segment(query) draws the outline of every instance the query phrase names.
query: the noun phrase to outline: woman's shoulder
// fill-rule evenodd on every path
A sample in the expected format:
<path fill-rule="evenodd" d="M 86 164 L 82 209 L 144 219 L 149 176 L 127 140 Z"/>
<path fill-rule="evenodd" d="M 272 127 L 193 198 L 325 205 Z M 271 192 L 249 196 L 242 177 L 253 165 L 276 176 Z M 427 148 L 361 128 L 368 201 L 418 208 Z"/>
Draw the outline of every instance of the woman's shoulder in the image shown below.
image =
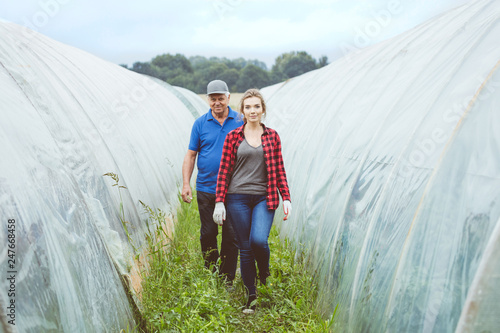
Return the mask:
<path fill-rule="evenodd" d="M 228 132 L 228 133 L 226 137 L 227 138 L 233 139 L 238 136 L 242 134 L 240 133 L 243 133 L 243 125 L 241 126 L 236 128 Z"/>
<path fill-rule="evenodd" d="M 229 136 L 229 134 L 233 135 L 238 134 L 244 131 L 243 130 L 244 125 L 242 125 L 232 130 L 228 133 Z"/>
<path fill-rule="evenodd" d="M 279 136 L 277 131 L 275 129 L 268 127 L 264 125 L 262 126 L 264 126 L 264 130 L 270 135 L 277 136 Z"/>

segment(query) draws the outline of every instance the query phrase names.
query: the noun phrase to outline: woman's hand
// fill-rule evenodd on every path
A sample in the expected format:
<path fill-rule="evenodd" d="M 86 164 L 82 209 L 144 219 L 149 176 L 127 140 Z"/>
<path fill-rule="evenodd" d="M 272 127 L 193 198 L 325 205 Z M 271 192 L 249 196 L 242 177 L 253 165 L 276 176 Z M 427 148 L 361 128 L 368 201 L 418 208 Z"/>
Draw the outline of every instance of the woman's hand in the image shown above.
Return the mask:
<path fill-rule="evenodd" d="M 215 207 L 213 215 L 213 219 L 215 223 L 219 225 L 223 225 L 223 222 L 226 218 L 226 212 L 225 207 L 223 202 L 217 202 L 215 205 Z"/>
<path fill-rule="evenodd" d="M 284 202 L 283 200 L 283 208 L 285 216 L 283 220 L 287 220 L 291 213 L 292 209 L 291 202 L 289 200 L 285 200 Z"/>

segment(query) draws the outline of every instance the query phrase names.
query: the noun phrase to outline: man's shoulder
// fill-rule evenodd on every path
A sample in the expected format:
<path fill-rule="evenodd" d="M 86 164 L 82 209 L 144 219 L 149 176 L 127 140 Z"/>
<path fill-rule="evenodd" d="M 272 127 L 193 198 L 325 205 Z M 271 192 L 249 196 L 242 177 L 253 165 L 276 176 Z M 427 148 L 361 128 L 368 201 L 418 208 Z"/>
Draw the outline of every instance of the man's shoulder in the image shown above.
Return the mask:
<path fill-rule="evenodd" d="M 232 109 L 231 106 L 228 106 L 229 114 L 229 116 L 235 117 L 238 116 L 238 112 Z"/>
<path fill-rule="evenodd" d="M 230 106 L 229 108 L 229 112 L 228 116 L 232 118 L 235 122 L 236 123 L 240 125 L 243 125 L 243 120 L 240 114 L 241 113 L 239 113 L 231 108 Z"/>
<path fill-rule="evenodd" d="M 201 127 L 210 120 L 209 112 L 207 112 L 203 114 L 196 119 L 193 124 L 193 128 L 199 128 Z"/>
<path fill-rule="evenodd" d="M 195 123 L 199 123 L 207 121 L 209 118 L 210 109 L 209 111 L 199 116 L 195 121 Z"/>

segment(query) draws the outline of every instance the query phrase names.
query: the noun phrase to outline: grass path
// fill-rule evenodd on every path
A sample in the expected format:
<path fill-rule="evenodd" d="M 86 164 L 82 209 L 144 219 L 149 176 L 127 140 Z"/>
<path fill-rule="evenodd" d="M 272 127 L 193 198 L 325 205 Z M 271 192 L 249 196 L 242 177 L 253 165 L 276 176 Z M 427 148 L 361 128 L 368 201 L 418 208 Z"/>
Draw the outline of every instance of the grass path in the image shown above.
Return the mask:
<path fill-rule="evenodd" d="M 217 276 L 204 268 L 199 241 L 199 220 L 196 199 L 191 204 L 181 203 L 178 213 L 178 218 L 173 239 L 167 245 L 151 240 L 161 234 L 160 231 L 150 239 L 149 275 L 144 277 L 142 298 L 143 302 L 143 315 L 149 332 L 330 332 L 331 321 L 323 320 L 315 310 L 315 300 L 317 296 L 317 290 L 313 280 L 304 268 L 304 262 L 294 260 L 294 254 L 287 242 L 279 239 L 277 230 L 273 227 L 269 240 L 271 251 L 271 275 L 268 279 L 268 286 L 258 286 L 257 312 L 252 315 L 246 315 L 241 312 L 246 300 L 241 277 L 237 276 L 234 291 L 228 292 Z"/>

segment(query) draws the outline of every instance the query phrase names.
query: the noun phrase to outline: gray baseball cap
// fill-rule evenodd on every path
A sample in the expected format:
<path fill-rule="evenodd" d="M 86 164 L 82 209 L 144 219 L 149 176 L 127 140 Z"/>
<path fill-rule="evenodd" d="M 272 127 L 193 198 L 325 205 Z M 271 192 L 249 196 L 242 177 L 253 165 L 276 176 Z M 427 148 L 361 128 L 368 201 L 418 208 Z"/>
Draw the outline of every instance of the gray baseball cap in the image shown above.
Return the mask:
<path fill-rule="evenodd" d="M 220 80 L 212 80 L 207 86 L 207 95 L 214 94 L 222 94 L 229 93 L 228 87 L 226 83 L 224 81 Z"/>

